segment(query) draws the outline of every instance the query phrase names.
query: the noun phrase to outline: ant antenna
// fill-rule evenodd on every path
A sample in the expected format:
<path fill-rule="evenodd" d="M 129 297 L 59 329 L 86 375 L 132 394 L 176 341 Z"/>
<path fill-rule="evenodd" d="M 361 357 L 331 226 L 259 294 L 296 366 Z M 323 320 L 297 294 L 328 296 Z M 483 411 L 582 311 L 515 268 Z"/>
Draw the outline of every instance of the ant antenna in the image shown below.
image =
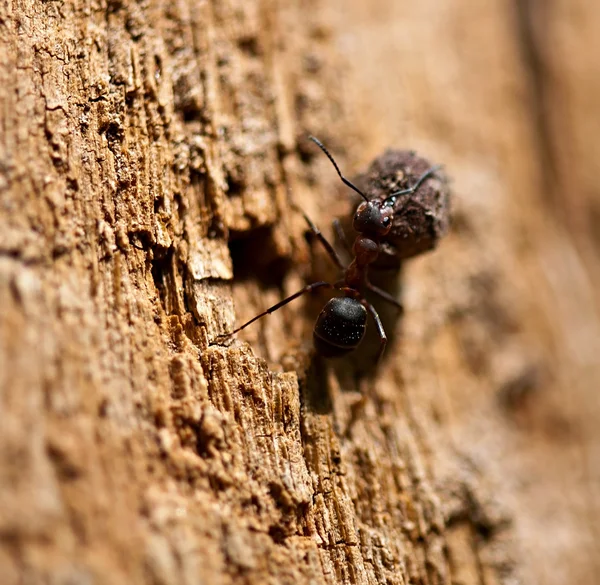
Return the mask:
<path fill-rule="evenodd" d="M 364 193 L 363 193 L 351 182 L 343 176 L 340 170 L 333 157 L 322 143 L 318 139 L 311 135 L 309 139 L 316 143 L 326 155 L 332 163 L 340 178 L 344 184 L 345 184 L 359 194 L 364 200 L 368 202 L 369 200 Z"/>
<path fill-rule="evenodd" d="M 383 201 L 382 206 L 386 207 L 390 207 L 394 205 L 398 197 L 404 195 L 411 194 L 415 193 L 424 181 L 431 176 L 436 172 L 442 168 L 442 165 L 437 165 L 432 167 L 422 174 L 414 185 L 408 188 L 401 190 L 395 192 L 390 195 Z"/>

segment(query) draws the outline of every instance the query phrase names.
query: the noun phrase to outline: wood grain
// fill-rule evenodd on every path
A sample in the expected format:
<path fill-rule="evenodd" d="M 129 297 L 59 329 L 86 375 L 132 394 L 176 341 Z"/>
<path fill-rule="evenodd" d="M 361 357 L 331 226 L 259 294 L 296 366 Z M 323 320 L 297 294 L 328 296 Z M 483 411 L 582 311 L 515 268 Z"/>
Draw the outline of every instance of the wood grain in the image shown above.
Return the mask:
<path fill-rule="evenodd" d="M 461 583 L 597 583 L 600 572 L 598 482 L 599 356 L 596 154 L 597 101 L 596 10 L 585 2 L 507 3 L 306 0 L 302 2 L 84 2 L 11 3 L 0 7 L 0 574 L 2 583 Z M 350 200 L 326 158 L 305 139 L 308 133 L 321 138 L 350 177 L 388 147 L 411 148 L 444 166 L 453 188 L 453 228 L 435 252 L 415 259 L 383 283 L 402 297 L 407 311 L 402 319 L 382 310 L 392 340 L 382 367 L 372 368 L 372 342 L 346 362 L 324 363 L 310 354 L 311 327 L 324 298 L 299 300 L 220 345 L 216 337 L 317 277 L 336 278 L 323 254 L 305 238 L 299 206 L 330 235 L 330 221 L 350 213 Z"/>

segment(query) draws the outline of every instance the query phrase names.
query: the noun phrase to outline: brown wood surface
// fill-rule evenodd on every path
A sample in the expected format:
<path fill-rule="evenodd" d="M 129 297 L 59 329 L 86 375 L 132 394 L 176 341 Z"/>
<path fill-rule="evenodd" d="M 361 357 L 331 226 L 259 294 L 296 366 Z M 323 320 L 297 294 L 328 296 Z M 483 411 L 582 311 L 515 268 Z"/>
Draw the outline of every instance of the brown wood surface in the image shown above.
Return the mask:
<path fill-rule="evenodd" d="M 600 580 L 600 379 L 598 130 L 600 126 L 599 13 L 590 2 L 348 1 L 80 2 L 60 2 L 4 3 L 0 16 L 0 583 L 130 583 L 134 584 L 307 583 L 597 584 Z M 311 328 L 324 297 L 298 301 L 245 330 L 235 342 L 209 345 L 217 336 L 317 277 L 335 277 L 317 246 L 307 244 L 298 205 L 329 234 L 331 219 L 349 214 L 350 200 L 326 158 L 305 139 L 309 132 L 324 140 L 349 176 L 359 172 L 386 147 L 411 148 L 445 166 L 454 194 L 452 231 L 435 252 L 412 260 L 387 286 L 401 292 L 406 311 L 401 319 L 383 314 L 393 338 L 380 368 L 371 367 L 372 345 L 336 366 L 311 359 Z"/>

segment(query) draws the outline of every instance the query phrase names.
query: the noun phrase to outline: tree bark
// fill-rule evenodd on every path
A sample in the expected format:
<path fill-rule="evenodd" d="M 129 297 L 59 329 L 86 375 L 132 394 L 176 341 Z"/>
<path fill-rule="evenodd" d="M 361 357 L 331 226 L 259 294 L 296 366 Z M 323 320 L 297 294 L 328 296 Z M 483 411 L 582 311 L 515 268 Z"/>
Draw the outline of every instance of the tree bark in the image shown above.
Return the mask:
<path fill-rule="evenodd" d="M 0 583 L 461 583 L 598 583 L 600 362 L 597 156 L 598 100 L 598 9 L 582 2 L 514 3 L 356 1 L 84 2 L 7 3 L 0 12 Z M 372 367 L 373 339 L 346 361 L 325 363 L 310 352 L 311 328 L 326 296 L 299 300 L 248 328 L 234 342 L 217 337 L 316 278 L 335 278 L 322 253 L 306 239 L 300 207 L 330 236 L 330 221 L 351 213 L 351 201 L 327 159 L 305 139 L 314 133 L 328 146 L 347 175 L 357 174 L 388 146 L 414 149 L 444 167 L 453 184 L 453 228 L 435 252 L 416 258 L 382 281 L 404 299 L 405 315 L 383 314 L 391 340 L 382 364 Z"/>

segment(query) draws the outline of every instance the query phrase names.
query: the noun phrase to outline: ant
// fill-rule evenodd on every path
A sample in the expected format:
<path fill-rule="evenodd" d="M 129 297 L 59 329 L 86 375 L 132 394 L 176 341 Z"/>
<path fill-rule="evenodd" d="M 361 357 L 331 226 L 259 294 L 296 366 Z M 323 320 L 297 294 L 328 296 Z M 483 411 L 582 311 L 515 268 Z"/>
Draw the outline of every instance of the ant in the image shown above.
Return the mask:
<path fill-rule="evenodd" d="M 444 177 L 436 175 L 437 181 L 417 194 L 418 181 L 423 172 L 429 168 L 432 173 L 432 165 L 413 151 L 397 150 L 388 149 L 371 162 L 367 170 L 357 176 L 353 180 L 371 201 L 378 200 L 384 205 L 394 207 L 395 212 L 390 231 L 381 241 L 379 258 L 370 266 L 370 270 L 399 270 L 403 261 L 433 249 L 448 231 L 450 195 L 447 182 Z M 345 231 L 339 220 L 334 220 L 334 227 L 341 242 L 345 242 Z M 400 190 L 414 183 L 414 188 Z M 403 183 L 402 187 L 398 185 L 399 180 Z"/>
<path fill-rule="evenodd" d="M 395 211 L 394 205 L 398 197 L 415 193 L 424 181 L 435 173 L 440 167 L 432 167 L 420 176 L 412 187 L 395 192 L 383 200 L 369 200 L 365 194 L 342 174 L 332 155 L 316 137 L 310 138 L 329 158 L 342 182 L 361 196 L 364 200 L 356 209 L 353 220 L 353 227 L 357 234 L 351 250 L 355 258 L 346 267 L 333 247 L 313 222 L 303 213 L 304 218 L 313 234 L 317 237 L 332 260 L 343 273 L 343 278 L 334 284 L 322 281 L 310 284 L 259 314 L 230 333 L 218 337 L 228 337 L 242 330 L 259 319 L 275 311 L 306 293 L 322 288 L 327 288 L 340 291 L 343 295 L 329 300 L 317 318 L 313 331 L 313 342 L 317 353 L 326 358 L 340 357 L 354 350 L 361 343 L 366 330 L 367 314 L 371 313 L 381 341 L 376 360 L 380 360 L 387 343 L 387 336 L 377 311 L 361 292 L 364 287 L 402 311 L 403 307 L 395 298 L 369 281 L 368 268 L 378 257 L 382 239 L 390 232 Z"/>

